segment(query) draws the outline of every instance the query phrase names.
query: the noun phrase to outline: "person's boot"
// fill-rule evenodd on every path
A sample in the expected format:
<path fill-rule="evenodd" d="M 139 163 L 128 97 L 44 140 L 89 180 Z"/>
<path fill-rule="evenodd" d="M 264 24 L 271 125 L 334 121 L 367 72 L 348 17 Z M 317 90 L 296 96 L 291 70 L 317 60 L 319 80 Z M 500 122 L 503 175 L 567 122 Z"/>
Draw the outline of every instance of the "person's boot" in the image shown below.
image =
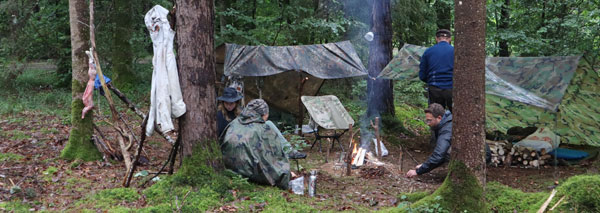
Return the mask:
<path fill-rule="evenodd" d="M 306 158 L 307 155 L 304 153 L 296 151 L 293 151 L 289 153 L 288 156 L 289 159 L 302 159 Z"/>

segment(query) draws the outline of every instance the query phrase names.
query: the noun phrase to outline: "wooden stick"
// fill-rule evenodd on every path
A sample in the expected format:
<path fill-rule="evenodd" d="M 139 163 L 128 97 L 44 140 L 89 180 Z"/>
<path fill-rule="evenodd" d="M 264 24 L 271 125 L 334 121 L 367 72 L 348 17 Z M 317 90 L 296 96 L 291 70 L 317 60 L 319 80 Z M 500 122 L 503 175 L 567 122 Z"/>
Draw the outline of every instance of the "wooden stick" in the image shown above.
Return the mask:
<path fill-rule="evenodd" d="M 352 149 L 354 135 L 353 130 L 353 124 L 350 124 L 349 127 L 350 134 L 349 135 L 351 136 L 349 140 L 350 142 L 350 146 L 347 152 L 348 152 L 346 156 L 346 176 L 350 176 L 351 172 L 351 167 L 352 155 L 353 147 Z"/>
<path fill-rule="evenodd" d="M 555 190 L 557 189 L 553 189 L 550 196 L 548 198 L 543 204 L 537 212 L 537 213 L 541 213 L 545 212 L 546 209 L 551 201 L 555 195 L 557 191 Z"/>
<path fill-rule="evenodd" d="M 330 151 L 331 147 L 329 146 L 327 146 L 327 152 L 325 158 L 325 163 L 328 163 L 328 159 L 330 154 Z M 331 143 L 331 139 L 329 138 L 327 138 L 327 140 L 330 144 Z"/>
<path fill-rule="evenodd" d="M 145 131 L 145 127 L 148 121 L 149 116 L 145 116 L 145 118 L 141 125 L 141 138 L 139 142 L 138 143 L 136 154 L 134 158 L 134 163 L 132 167 L 128 172 L 128 174 L 126 177 L 124 184 L 125 187 L 128 187 L 132 178 L 134 172 L 138 164 L 139 158 L 140 157 L 144 141 L 145 141 L 146 137 Z"/>
<path fill-rule="evenodd" d="M 403 155 L 403 150 L 402 146 L 400 146 L 399 155 L 399 169 L 401 173 L 402 171 Z"/>
<path fill-rule="evenodd" d="M 371 124 L 371 126 L 374 128 L 376 140 L 377 150 L 377 154 L 378 158 L 382 158 L 381 143 L 379 132 L 379 117 L 375 117 L 375 123 L 374 125 L 372 121 Z"/>
<path fill-rule="evenodd" d="M 112 85 L 113 84 L 109 82 L 107 85 L 110 90 L 118 96 L 120 100 L 121 100 L 133 111 L 139 116 L 140 116 L 143 120 L 145 116 L 142 112 L 142 111 L 137 108 L 122 92 Z"/>
<path fill-rule="evenodd" d="M 564 196 L 560 199 L 559 200 L 554 206 L 553 204 L 553 207 L 548 210 L 553 211 L 563 200 L 566 196 Z"/>

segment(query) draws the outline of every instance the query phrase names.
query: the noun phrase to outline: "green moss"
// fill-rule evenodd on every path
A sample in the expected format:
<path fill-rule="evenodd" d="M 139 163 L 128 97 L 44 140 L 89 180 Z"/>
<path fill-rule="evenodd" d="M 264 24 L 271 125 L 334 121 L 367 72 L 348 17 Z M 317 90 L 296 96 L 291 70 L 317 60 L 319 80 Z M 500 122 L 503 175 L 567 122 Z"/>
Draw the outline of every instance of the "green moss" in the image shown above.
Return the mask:
<path fill-rule="evenodd" d="M 486 186 L 486 199 L 491 209 L 495 209 L 499 212 L 511 212 L 515 211 L 520 212 L 536 212 L 547 198 L 550 194 L 545 192 L 527 193 L 520 190 L 509 187 L 501 184 L 497 182 L 488 182 Z"/>
<path fill-rule="evenodd" d="M 7 161 L 18 161 L 23 159 L 25 157 L 23 156 L 18 154 L 12 153 L 0 153 L 0 162 Z"/>
<path fill-rule="evenodd" d="M 553 203 L 557 202 L 560 197 L 567 195 L 564 202 L 559 206 L 559 210 L 568 211 L 576 210 L 578 212 L 600 212 L 600 175 L 580 175 L 578 176 L 574 176 L 568 179 L 557 188 L 558 192 Z"/>
<path fill-rule="evenodd" d="M 0 202 L 0 211 L 5 212 L 29 212 L 29 209 L 32 207 L 27 204 L 19 201 L 14 201 L 8 202 L 2 201 L 4 202 Z"/>
<path fill-rule="evenodd" d="M 92 119 L 91 112 L 87 113 L 91 115 L 85 117 L 85 119 L 81 119 L 81 112 L 84 106 L 81 99 L 73 99 L 71 106 L 71 118 L 72 128 L 70 133 L 69 140 L 67 144 L 61 153 L 61 158 L 71 160 L 80 159 L 86 161 L 92 161 L 102 159 L 102 154 L 97 149 L 91 140 L 91 136 L 93 133 Z M 81 87 L 80 83 L 74 80 L 73 81 L 73 89 Z"/>
<path fill-rule="evenodd" d="M 401 194 L 398 198 L 399 201 L 404 201 L 412 203 L 417 201 L 431 194 L 431 192 L 429 191 L 419 191 L 421 192 L 416 192 L 405 194 Z"/>
<path fill-rule="evenodd" d="M 437 209 L 441 209 L 452 212 L 460 212 L 464 211 L 473 212 L 485 212 L 487 209 L 484 200 L 483 193 L 483 189 L 476 178 L 465 164 L 459 161 L 454 160 L 449 163 L 449 173 L 444 182 L 434 193 L 410 205 L 410 208 L 414 209 L 418 209 L 423 207 L 432 208 L 439 204 Z M 457 175 L 460 182 L 453 182 L 451 176 Z"/>
<path fill-rule="evenodd" d="M 119 203 L 128 202 L 133 202 L 139 200 L 140 196 L 136 190 L 131 188 L 114 188 L 100 191 L 100 192 L 88 195 L 87 197 L 75 203 L 77 208 L 94 208 L 104 210 L 108 210 L 117 208 Z"/>

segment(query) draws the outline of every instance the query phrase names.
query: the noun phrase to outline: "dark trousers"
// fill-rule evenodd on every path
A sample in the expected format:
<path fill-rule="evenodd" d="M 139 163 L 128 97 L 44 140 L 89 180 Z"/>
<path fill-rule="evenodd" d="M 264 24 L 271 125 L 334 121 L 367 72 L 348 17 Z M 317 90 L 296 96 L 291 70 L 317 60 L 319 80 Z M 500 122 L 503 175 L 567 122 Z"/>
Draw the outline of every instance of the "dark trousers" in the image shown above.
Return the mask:
<path fill-rule="evenodd" d="M 441 105 L 452 112 L 452 89 L 441 89 L 437 87 L 433 86 L 429 86 L 428 92 L 429 94 L 429 104 L 436 103 L 440 104 Z"/>

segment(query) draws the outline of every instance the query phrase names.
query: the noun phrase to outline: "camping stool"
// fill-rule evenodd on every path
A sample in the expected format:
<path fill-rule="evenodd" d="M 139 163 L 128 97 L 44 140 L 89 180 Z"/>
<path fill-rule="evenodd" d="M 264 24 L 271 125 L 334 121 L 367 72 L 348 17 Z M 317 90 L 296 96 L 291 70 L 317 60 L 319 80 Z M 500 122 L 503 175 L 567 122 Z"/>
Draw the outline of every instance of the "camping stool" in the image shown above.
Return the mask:
<path fill-rule="evenodd" d="M 296 163 L 297 171 L 300 172 L 299 168 L 299 164 L 298 160 L 301 159 L 305 159 L 306 157 L 307 156 L 300 158 L 291 158 L 291 157 L 288 159 L 294 160 Z"/>
<path fill-rule="evenodd" d="M 333 149 L 335 142 L 337 141 L 342 151 L 345 151 L 339 139 L 341 136 L 349 130 L 349 126 L 354 124 L 354 121 L 336 96 L 330 95 L 326 95 L 324 96 L 302 96 L 301 101 L 305 106 L 310 116 L 311 122 L 314 121 L 314 124 L 304 125 L 302 126 L 303 133 L 314 133 L 315 139 L 311 146 L 311 150 L 318 141 L 319 143 L 319 151 L 322 152 L 322 144 L 321 139 L 326 138 L 332 138 L 332 145 L 331 149 Z M 326 129 L 335 131 L 332 135 L 324 135 L 320 134 L 320 129 Z M 343 130 L 342 132 L 338 132 L 338 130 Z"/>

